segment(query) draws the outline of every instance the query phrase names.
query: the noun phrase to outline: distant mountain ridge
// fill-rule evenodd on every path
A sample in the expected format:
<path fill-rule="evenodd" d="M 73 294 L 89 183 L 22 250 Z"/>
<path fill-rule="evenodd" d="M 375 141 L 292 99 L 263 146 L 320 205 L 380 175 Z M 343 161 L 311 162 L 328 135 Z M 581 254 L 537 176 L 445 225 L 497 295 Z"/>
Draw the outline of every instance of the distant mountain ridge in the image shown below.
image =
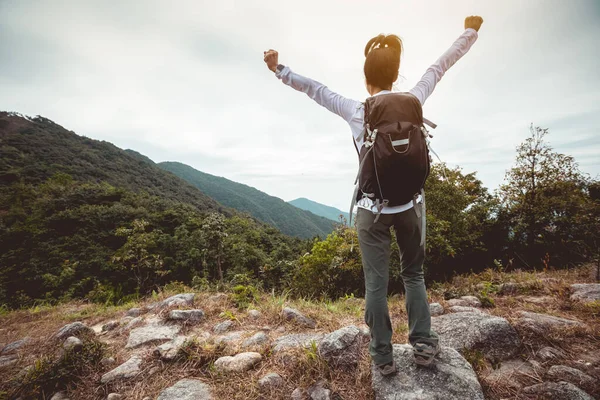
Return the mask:
<path fill-rule="evenodd" d="M 329 219 L 334 221 L 339 222 L 339 216 L 342 215 L 348 221 L 348 213 L 340 210 L 334 207 L 325 205 L 305 198 L 299 198 L 288 202 L 288 203 L 293 205 L 304 210 L 309 211 L 315 214 Z"/>
<path fill-rule="evenodd" d="M 331 220 L 287 203 L 281 199 L 267 194 L 253 187 L 199 171 L 185 164 L 177 162 L 162 162 L 157 164 L 161 168 L 168 171 L 194 185 L 204 193 L 225 206 L 233 208 L 239 211 L 246 212 L 258 219 L 277 228 L 282 232 L 289 235 L 304 238 L 310 238 L 316 236 L 326 237 L 333 229 L 335 223 Z"/>

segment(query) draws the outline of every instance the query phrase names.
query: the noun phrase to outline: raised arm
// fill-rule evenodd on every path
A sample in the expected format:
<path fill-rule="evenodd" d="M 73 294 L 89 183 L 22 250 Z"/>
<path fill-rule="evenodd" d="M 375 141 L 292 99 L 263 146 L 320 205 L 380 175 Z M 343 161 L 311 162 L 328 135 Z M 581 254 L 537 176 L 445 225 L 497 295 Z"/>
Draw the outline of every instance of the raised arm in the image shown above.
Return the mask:
<path fill-rule="evenodd" d="M 432 93 L 435 87 L 447 70 L 451 67 L 463 56 L 467 53 L 478 37 L 478 31 L 484 20 L 478 16 L 472 16 L 465 19 L 465 31 L 437 61 L 427 69 L 419 82 L 409 92 L 416 96 L 423 105 L 427 99 Z"/>
<path fill-rule="evenodd" d="M 278 64 L 278 53 L 274 50 L 264 51 L 264 60 L 270 70 L 273 71 L 280 80 L 287 85 L 297 90 L 307 94 L 313 100 L 330 111 L 338 115 L 348 122 L 351 120 L 357 108 L 360 107 L 361 103 L 344 97 L 332 91 L 326 86 L 318 82 L 311 79 L 295 73 L 287 66 L 282 66 Z"/>

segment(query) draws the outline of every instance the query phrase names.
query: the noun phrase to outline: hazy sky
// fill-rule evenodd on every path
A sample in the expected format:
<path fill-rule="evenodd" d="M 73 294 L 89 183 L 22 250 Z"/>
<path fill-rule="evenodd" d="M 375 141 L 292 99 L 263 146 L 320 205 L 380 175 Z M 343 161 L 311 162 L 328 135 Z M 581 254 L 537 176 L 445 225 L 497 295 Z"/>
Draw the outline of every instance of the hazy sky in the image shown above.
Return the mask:
<path fill-rule="evenodd" d="M 463 31 L 464 16 L 479 13 L 485 20 L 473 49 L 448 72 L 424 107 L 424 115 L 439 125 L 433 140 L 434 149 L 450 165 L 461 165 L 466 172 L 476 171 L 487 187 L 496 188 L 514 161 L 515 148 L 527 135 L 530 122 L 550 129 L 549 141 L 557 150 L 575 156 L 582 170 L 596 176 L 600 173 L 600 54 L 600 0 L 412 1 L 253 1 L 249 0 L 189 1 L 58 1 L 0 0 L 0 109 L 44 116 L 79 134 L 136 150 L 156 161 L 181 161 L 203 171 L 241 182 L 287 200 L 304 197 L 344 209 L 348 208 L 357 162 L 349 128 L 343 120 L 277 80 L 262 62 L 263 51 L 271 47 L 280 51 L 280 61 L 297 72 L 327 84 L 332 90 L 361 101 L 367 96 L 362 73 L 364 44 L 377 33 L 396 33 L 405 40 L 398 89 L 409 90 L 427 68 Z"/>

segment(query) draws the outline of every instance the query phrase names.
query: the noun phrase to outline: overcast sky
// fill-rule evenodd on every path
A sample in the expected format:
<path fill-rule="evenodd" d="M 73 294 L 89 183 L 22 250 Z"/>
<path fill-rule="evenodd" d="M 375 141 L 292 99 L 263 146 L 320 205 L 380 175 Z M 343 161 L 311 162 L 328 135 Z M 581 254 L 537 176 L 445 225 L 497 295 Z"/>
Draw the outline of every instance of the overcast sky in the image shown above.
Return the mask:
<path fill-rule="evenodd" d="M 433 140 L 434 149 L 450 165 L 461 165 L 466 173 L 475 171 L 487 187 L 496 188 L 514 161 L 516 146 L 527 136 L 530 122 L 551 130 L 548 139 L 556 150 L 575 156 L 582 170 L 596 177 L 600 172 L 600 53 L 600 0 L 523 0 L 352 1 L 348 0 L 260 1 L 242 0 L 196 1 L 60 1 L 0 0 L 0 110 L 42 115 L 79 134 L 142 152 L 155 161 L 181 161 L 202 171 L 244 183 L 285 200 L 304 197 L 347 210 L 358 163 L 349 128 L 343 120 L 277 80 L 262 62 L 263 50 L 274 48 L 280 52 L 280 61 L 297 72 L 319 81 L 345 96 L 362 101 L 367 95 L 362 74 L 365 42 L 378 33 L 395 33 L 402 37 L 405 47 L 397 89 L 407 91 L 462 32 L 465 15 L 480 14 L 485 20 L 475 46 L 446 75 L 424 107 L 424 115 L 439 125 Z"/>

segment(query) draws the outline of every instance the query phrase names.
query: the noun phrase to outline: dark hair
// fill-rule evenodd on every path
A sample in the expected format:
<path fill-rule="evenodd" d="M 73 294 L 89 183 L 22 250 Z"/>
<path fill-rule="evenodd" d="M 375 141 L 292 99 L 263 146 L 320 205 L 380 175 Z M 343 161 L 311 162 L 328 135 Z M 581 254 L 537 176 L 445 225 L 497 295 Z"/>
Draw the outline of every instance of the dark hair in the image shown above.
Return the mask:
<path fill-rule="evenodd" d="M 397 78 L 400 65 L 400 57 L 402 50 L 402 40 L 396 35 L 385 35 L 381 34 L 369 40 L 364 51 L 366 59 L 364 66 L 364 72 L 367 83 L 383 89 L 390 88 Z"/>

